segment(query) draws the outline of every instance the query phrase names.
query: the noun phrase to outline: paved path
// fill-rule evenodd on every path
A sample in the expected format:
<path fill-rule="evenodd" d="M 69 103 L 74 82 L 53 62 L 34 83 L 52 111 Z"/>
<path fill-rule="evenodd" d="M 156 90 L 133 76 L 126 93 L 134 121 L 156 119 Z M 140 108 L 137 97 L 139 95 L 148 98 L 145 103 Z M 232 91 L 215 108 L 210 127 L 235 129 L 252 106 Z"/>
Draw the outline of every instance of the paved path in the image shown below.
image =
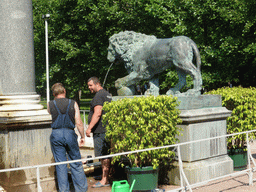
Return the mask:
<path fill-rule="evenodd" d="M 245 172 L 245 174 L 237 176 L 230 177 L 226 177 L 222 179 L 216 180 L 203 185 L 192 189 L 193 192 L 256 192 L 256 181 L 253 182 L 253 186 L 248 185 L 249 181 L 248 176 Z M 95 184 L 98 181 L 93 178 L 95 177 L 88 177 L 88 183 L 89 187 L 88 192 L 111 192 L 111 186 L 102 188 L 92 188 L 91 186 Z M 162 185 L 164 186 L 159 186 L 159 188 L 165 189 L 166 192 L 174 190 L 180 187 L 181 186 L 167 185 Z M 256 162 L 256 141 L 254 141 L 251 146 L 252 155 Z M 89 152 L 85 151 L 81 152 L 83 157 L 84 155 L 88 153 L 92 154 L 91 149 Z M 253 178 L 256 179 L 256 171 L 253 175 Z"/>
<path fill-rule="evenodd" d="M 194 192 L 256 192 L 256 181 L 253 182 L 253 186 L 249 186 L 249 178 L 247 174 L 246 173 L 244 174 L 239 176 L 229 177 L 211 182 L 210 182 L 207 184 L 193 189 Z M 252 156 L 256 163 L 256 142 L 255 140 L 252 144 L 251 142 L 251 150 Z M 254 172 L 253 175 L 253 179 L 256 179 L 256 172 Z M 253 166 L 252 160 L 251 162 L 251 166 Z"/>

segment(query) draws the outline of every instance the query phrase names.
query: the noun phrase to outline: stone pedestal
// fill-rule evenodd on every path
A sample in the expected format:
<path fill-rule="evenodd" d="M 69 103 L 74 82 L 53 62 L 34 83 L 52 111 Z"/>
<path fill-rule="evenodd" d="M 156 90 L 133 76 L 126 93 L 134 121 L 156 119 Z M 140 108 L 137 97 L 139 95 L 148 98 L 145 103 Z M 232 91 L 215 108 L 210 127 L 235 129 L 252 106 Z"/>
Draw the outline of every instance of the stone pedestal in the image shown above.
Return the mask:
<path fill-rule="evenodd" d="M 191 162 L 187 162 L 183 161 L 183 166 L 184 172 L 190 184 L 196 183 L 208 180 L 217 177 L 225 175 L 233 172 L 233 162 L 228 155 L 221 155 L 223 156 L 214 157 L 203 160 Z M 180 180 L 179 165 L 177 161 L 176 160 L 173 164 L 174 167 L 171 172 L 169 172 L 168 176 L 171 184 L 178 185 L 180 185 Z"/>
<path fill-rule="evenodd" d="M 179 126 L 183 129 L 182 134 L 183 135 L 178 137 L 181 142 L 191 141 L 226 135 L 226 119 L 231 115 L 231 111 L 222 106 L 221 100 L 221 96 L 217 95 L 203 95 L 196 97 L 178 97 L 180 104 L 178 108 L 181 110 L 180 118 L 184 122 Z M 233 160 L 227 156 L 227 147 L 226 138 L 220 138 L 216 139 L 188 144 L 181 146 L 181 158 L 183 162 L 183 168 L 186 176 L 190 184 L 196 183 L 234 172 L 233 171 Z M 169 173 L 170 184 L 180 185 L 179 165 L 177 161 L 173 163 L 174 168 Z"/>
<path fill-rule="evenodd" d="M 49 138 L 51 133 L 50 122 L 51 124 L 51 117 L 46 110 L 44 110 L 42 105 L 39 104 L 39 95 L 22 95 L 18 96 L 0 96 L 0 169 L 4 169 L 21 167 L 30 166 L 49 163 L 53 163 L 54 161 L 51 150 Z M 37 191 L 36 169 L 27 169 L 18 171 L 0 173 L 0 184 L 6 191 L 19 191 L 23 192 L 32 191 Z M 54 174 L 55 167 L 47 167 L 43 168 L 40 168 L 40 180 L 43 191 L 55 191 L 56 189 Z"/>

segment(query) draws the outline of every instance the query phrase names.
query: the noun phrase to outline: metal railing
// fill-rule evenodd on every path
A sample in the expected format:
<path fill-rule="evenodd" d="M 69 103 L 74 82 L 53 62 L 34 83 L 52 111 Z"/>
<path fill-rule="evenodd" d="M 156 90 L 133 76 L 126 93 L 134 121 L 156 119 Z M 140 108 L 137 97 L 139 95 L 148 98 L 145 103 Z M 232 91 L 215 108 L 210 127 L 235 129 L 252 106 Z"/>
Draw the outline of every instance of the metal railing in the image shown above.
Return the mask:
<path fill-rule="evenodd" d="M 187 142 L 185 142 L 178 144 L 177 145 L 178 158 L 180 169 L 180 175 L 181 187 L 174 190 L 166 191 L 168 192 L 185 191 L 187 190 L 192 191 L 192 188 L 198 187 L 206 184 L 206 183 L 227 177 L 232 176 L 236 176 L 244 174 L 248 174 L 249 180 L 248 182 L 251 187 L 253 185 L 253 181 L 256 181 L 256 179 L 253 179 L 253 173 L 256 169 L 256 164 L 254 158 L 252 157 L 250 145 L 249 137 L 248 135 L 253 132 L 256 132 L 256 130 L 251 130 L 253 131 L 249 131 L 231 134 L 225 135 L 209 138 L 198 140 Z M 242 134 L 246 134 L 247 151 L 248 167 L 247 169 L 236 172 L 229 174 L 217 177 L 211 179 L 196 183 L 190 185 L 186 177 L 186 176 L 182 167 L 182 163 L 180 153 L 180 146 L 183 145 L 194 143 L 198 142 L 205 141 L 222 138 L 227 137 L 236 136 L 234 135 L 239 135 Z M 254 166 L 253 168 L 251 165 L 251 160 Z M 186 184 L 183 183 L 185 182 Z"/>
<path fill-rule="evenodd" d="M 16 168 L 6 169 L 0 170 L 0 174 L 2 172 L 8 172 L 29 169 L 36 169 L 37 177 L 37 184 L 38 192 L 42 192 L 42 190 L 40 182 L 40 168 L 58 165 L 71 163 L 84 161 L 88 161 L 119 156 L 146 151 L 156 150 L 160 149 L 177 147 L 177 156 L 179 164 L 180 170 L 180 184 L 181 182 L 180 188 L 177 188 L 173 190 L 167 191 L 168 192 L 181 191 L 185 191 L 187 190 L 192 191 L 192 187 L 193 188 L 204 185 L 208 182 L 224 178 L 230 176 L 235 176 L 247 173 L 249 178 L 249 182 L 248 180 L 249 185 L 253 185 L 253 181 L 255 181 L 256 179 L 253 179 L 253 173 L 256 169 L 256 164 L 251 154 L 251 150 L 249 141 L 249 137 L 248 135 L 253 132 L 256 132 L 256 130 L 252 130 L 252 131 L 243 132 L 225 135 L 208 138 L 199 140 L 192 141 L 180 143 L 177 144 L 164 146 L 151 148 L 132 151 L 120 153 L 109 155 L 91 158 L 80 159 L 78 160 L 67 161 L 55 163 L 46 164 L 31 166 Z M 193 184 L 189 184 L 189 182 L 184 172 L 181 158 L 180 147 L 183 145 L 191 144 L 193 143 L 205 141 L 227 137 L 238 135 L 240 135 L 241 134 L 246 134 L 247 149 L 248 167 L 247 169 L 229 174 L 204 181 Z M 254 166 L 253 168 L 250 162 L 251 161 L 252 161 Z"/>
<path fill-rule="evenodd" d="M 90 110 L 80 110 L 80 114 L 82 111 L 83 115 L 84 119 L 83 117 L 84 121 L 83 120 L 85 126 L 86 122 L 85 114 L 90 112 Z"/>

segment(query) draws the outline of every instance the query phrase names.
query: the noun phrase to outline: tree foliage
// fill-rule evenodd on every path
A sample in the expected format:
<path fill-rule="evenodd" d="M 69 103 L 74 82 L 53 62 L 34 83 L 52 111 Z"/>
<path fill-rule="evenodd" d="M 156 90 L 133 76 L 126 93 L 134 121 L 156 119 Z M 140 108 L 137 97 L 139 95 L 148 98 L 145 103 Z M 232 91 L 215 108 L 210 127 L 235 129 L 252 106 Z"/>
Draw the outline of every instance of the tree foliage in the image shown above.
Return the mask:
<path fill-rule="evenodd" d="M 216 88 L 224 85 L 230 81 L 234 84 L 240 84 L 244 86 L 256 86 L 256 80 L 254 72 L 256 68 L 256 61 L 255 59 L 256 47 L 255 43 L 256 19 L 254 12 L 256 9 L 256 3 L 252 0 L 207 0 L 203 1 L 199 0 L 172 0 L 168 1 L 162 0 L 88 0 L 33 0 L 36 65 L 37 89 L 39 93 L 44 94 L 45 86 L 45 50 L 44 23 L 41 18 L 42 14 L 51 13 L 51 18 L 49 21 L 49 48 L 50 70 L 50 80 L 51 84 L 60 81 L 65 84 L 72 97 L 79 88 L 86 92 L 86 87 L 87 79 L 91 76 L 98 76 L 103 80 L 110 65 L 107 59 L 108 38 L 115 33 L 126 30 L 131 30 L 149 35 L 154 35 L 159 38 L 169 38 L 174 36 L 183 35 L 190 37 L 195 41 L 199 48 L 202 59 L 202 74 L 204 87 L 208 89 Z M 105 87 L 110 89 L 114 87 L 114 81 L 118 78 L 123 76 L 127 73 L 122 65 L 114 65 L 111 69 L 107 78 Z M 163 80 L 162 88 L 172 86 L 172 81 L 176 80 L 169 69 L 159 78 Z"/>

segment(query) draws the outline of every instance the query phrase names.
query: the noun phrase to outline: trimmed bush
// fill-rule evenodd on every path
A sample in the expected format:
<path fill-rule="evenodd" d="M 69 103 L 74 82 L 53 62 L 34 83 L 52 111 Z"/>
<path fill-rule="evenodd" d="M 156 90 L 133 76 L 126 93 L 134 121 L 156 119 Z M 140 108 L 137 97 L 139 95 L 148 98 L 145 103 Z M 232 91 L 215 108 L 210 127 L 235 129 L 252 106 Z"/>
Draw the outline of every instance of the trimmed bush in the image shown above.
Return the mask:
<path fill-rule="evenodd" d="M 106 127 L 107 131 L 105 136 L 111 140 L 111 154 L 137 150 L 175 144 L 177 141 L 176 135 L 179 135 L 179 129 L 176 124 L 181 123 L 179 116 L 180 112 L 177 108 L 177 98 L 170 96 L 150 96 L 146 97 L 135 97 L 132 99 L 125 98 L 120 100 L 104 104 L 103 109 L 106 113 L 103 117 L 103 123 L 108 125 Z M 172 150 L 166 148 L 164 149 L 148 151 L 127 155 L 131 165 L 134 167 L 151 166 L 155 168 L 159 166 L 160 161 L 166 164 L 175 154 Z M 118 156 L 119 157 L 114 157 L 112 163 L 119 162 L 123 165 L 122 161 L 122 157 Z"/>
<path fill-rule="evenodd" d="M 254 87 L 248 88 L 237 87 L 231 88 L 226 87 L 222 88 L 208 92 L 207 94 L 213 94 L 222 96 L 222 105 L 228 109 L 232 111 L 232 115 L 227 119 L 227 133 L 230 134 L 240 132 L 248 131 L 256 129 L 256 90 Z M 241 148 L 245 147 L 246 142 L 246 134 L 241 134 L 228 138 L 228 149 L 235 148 Z M 255 138 L 255 133 L 249 134 L 251 140 Z"/>

